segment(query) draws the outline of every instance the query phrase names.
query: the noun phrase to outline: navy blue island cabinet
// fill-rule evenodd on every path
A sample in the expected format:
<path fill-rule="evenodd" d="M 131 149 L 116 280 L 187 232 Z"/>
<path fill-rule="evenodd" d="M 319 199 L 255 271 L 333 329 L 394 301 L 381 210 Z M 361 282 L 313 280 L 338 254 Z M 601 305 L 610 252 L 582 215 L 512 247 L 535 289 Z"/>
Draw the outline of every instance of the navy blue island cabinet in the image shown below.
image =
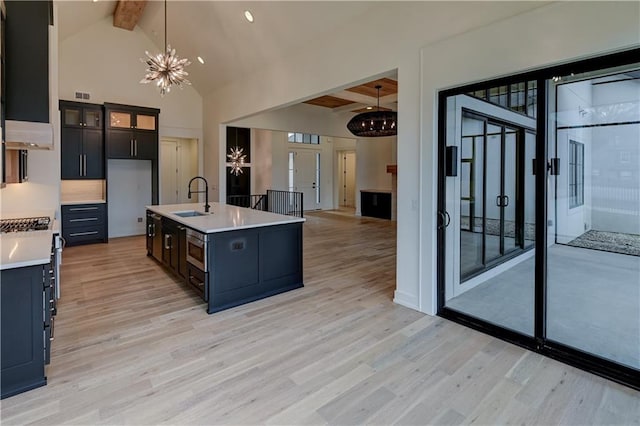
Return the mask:
<path fill-rule="evenodd" d="M 209 276 L 208 313 L 214 313 L 232 307 L 298 288 L 303 287 L 302 230 L 302 222 L 288 224 L 268 226 L 208 234 L 209 240 L 208 250 Z"/>
<path fill-rule="evenodd" d="M 155 259 L 185 284 L 195 290 L 207 304 L 207 312 L 210 314 L 298 288 L 303 287 L 303 230 L 304 218 L 279 214 L 213 202 L 210 211 L 204 211 L 201 204 L 147 205 L 147 254 Z"/>

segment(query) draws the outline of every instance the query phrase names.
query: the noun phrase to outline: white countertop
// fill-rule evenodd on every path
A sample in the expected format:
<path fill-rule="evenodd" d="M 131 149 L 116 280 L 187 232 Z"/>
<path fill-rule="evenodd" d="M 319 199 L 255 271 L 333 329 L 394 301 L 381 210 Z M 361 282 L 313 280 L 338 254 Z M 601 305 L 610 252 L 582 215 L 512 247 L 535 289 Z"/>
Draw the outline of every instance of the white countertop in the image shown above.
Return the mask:
<path fill-rule="evenodd" d="M 156 205 L 146 206 L 147 209 L 184 225 L 190 228 L 206 233 L 213 233 L 233 230 L 244 229 L 293 223 L 304 222 L 304 218 L 278 214 L 211 202 L 210 213 L 203 216 L 187 217 L 182 217 L 172 214 L 176 212 L 195 210 L 204 214 L 204 207 L 202 203 L 164 205 Z"/>
<path fill-rule="evenodd" d="M 53 231 L 47 230 L 45 231 L 17 232 L 0 234 L 0 270 L 45 264 L 50 263 Z"/>
<path fill-rule="evenodd" d="M 63 201 L 62 200 L 61 205 L 70 205 L 89 204 L 105 204 L 107 200 L 101 199 L 93 199 L 95 200 L 88 199 L 90 200 L 72 201 Z"/>
<path fill-rule="evenodd" d="M 47 216 L 52 218 L 53 222 L 50 230 L 39 231 L 0 233 L 0 270 L 45 264 L 50 262 L 53 235 L 59 233 L 59 222 L 54 219 L 54 210 L 39 210 L 27 212 L 2 214 L 0 218 L 5 219 Z"/>

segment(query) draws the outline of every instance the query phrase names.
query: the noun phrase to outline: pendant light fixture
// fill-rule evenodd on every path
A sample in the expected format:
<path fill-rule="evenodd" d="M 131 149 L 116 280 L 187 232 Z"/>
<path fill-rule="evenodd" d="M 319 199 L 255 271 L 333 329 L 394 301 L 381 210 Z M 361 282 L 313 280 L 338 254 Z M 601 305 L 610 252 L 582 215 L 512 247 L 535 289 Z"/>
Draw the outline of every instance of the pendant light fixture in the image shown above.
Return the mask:
<path fill-rule="evenodd" d="M 191 83 L 186 78 L 188 74 L 185 69 L 186 66 L 190 65 L 190 61 L 186 58 L 180 59 L 177 57 L 176 52 L 167 42 L 167 0 L 164 0 L 164 44 L 166 51 L 152 56 L 148 51 L 144 51 L 148 58 L 142 58 L 141 61 L 146 63 L 148 67 L 146 76 L 139 82 L 145 84 L 155 82 L 159 89 L 162 97 L 170 91 L 171 85 L 175 85 L 180 87 L 184 84 L 190 85 Z"/>
<path fill-rule="evenodd" d="M 230 148 L 230 154 L 227 154 L 228 160 L 230 167 L 230 174 L 234 174 L 236 176 L 243 173 L 242 167 L 244 166 L 246 159 L 246 155 L 242 153 L 244 149 L 237 146 L 234 148 Z"/>
<path fill-rule="evenodd" d="M 397 135 L 397 113 L 394 111 L 380 111 L 379 101 L 381 85 L 376 85 L 377 93 L 377 111 L 372 111 L 361 113 L 355 116 L 348 122 L 347 127 L 350 132 L 356 136 L 363 137 L 385 137 Z"/>

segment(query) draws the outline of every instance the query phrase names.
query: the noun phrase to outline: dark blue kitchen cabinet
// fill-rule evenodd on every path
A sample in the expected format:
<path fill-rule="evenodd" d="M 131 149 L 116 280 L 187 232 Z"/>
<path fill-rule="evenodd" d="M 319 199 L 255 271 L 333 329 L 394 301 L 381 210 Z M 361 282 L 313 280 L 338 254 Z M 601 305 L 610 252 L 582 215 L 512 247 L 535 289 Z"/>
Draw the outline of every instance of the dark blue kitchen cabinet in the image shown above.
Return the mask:
<path fill-rule="evenodd" d="M 5 101 L 5 119 L 10 120 L 41 122 L 47 123 L 50 121 L 49 110 L 49 27 L 52 15 L 52 1 L 30 1 L 6 0 L 5 55 L 6 86 Z"/>
<path fill-rule="evenodd" d="M 105 130 L 106 158 L 111 159 L 144 160 L 151 161 L 152 177 L 152 192 L 151 196 L 152 204 L 158 204 L 159 196 L 159 178 L 158 155 L 159 135 L 158 131 L 159 109 L 110 103 L 105 103 Z"/>
<path fill-rule="evenodd" d="M 94 204 L 74 204 L 62 205 L 61 209 L 62 215 L 62 234 L 67 246 L 98 243 L 104 243 L 108 242 L 107 217 L 106 203 L 96 203 Z"/>
<path fill-rule="evenodd" d="M 60 101 L 61 125 L 61 179 L 105 179 L 105 166 L 103 120 L 103 109 L 101 105 L 88 104 L 65 101 Z"/>
<path fill-rule="evenodd" d="M 0 271 L 1 335 L 1 367 L 0 378 L 2 399 L 46 384 L 45 363 L 49 357 L 51 332 L 53 321 L 51 315 L 50 302 L 53 298 L 47 275 L 48 265 L 38 265 Z"/>

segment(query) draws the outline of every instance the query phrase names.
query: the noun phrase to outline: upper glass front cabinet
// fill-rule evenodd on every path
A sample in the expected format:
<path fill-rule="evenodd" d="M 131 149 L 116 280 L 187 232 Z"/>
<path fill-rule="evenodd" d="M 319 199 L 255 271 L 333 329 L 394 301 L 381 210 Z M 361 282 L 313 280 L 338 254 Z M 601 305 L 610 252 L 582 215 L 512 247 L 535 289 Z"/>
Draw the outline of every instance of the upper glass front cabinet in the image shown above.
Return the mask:
<path fill-rule="evenodd" d="M 77 107 L 64 107 L 63 121 L 64 120 L 63 126 L 72 126 L 96 128 L 102 128 L 102 112 L 98 109 L 93 109 Z"/>
<path fill-rule="evenodd" d="M 151 130 L 156 130 L 156 120 L 155 116 L 151 115 L 128 112 L 111 111 L 109 115 L 109 126 L 112 128 L 134 129 Z"/>

